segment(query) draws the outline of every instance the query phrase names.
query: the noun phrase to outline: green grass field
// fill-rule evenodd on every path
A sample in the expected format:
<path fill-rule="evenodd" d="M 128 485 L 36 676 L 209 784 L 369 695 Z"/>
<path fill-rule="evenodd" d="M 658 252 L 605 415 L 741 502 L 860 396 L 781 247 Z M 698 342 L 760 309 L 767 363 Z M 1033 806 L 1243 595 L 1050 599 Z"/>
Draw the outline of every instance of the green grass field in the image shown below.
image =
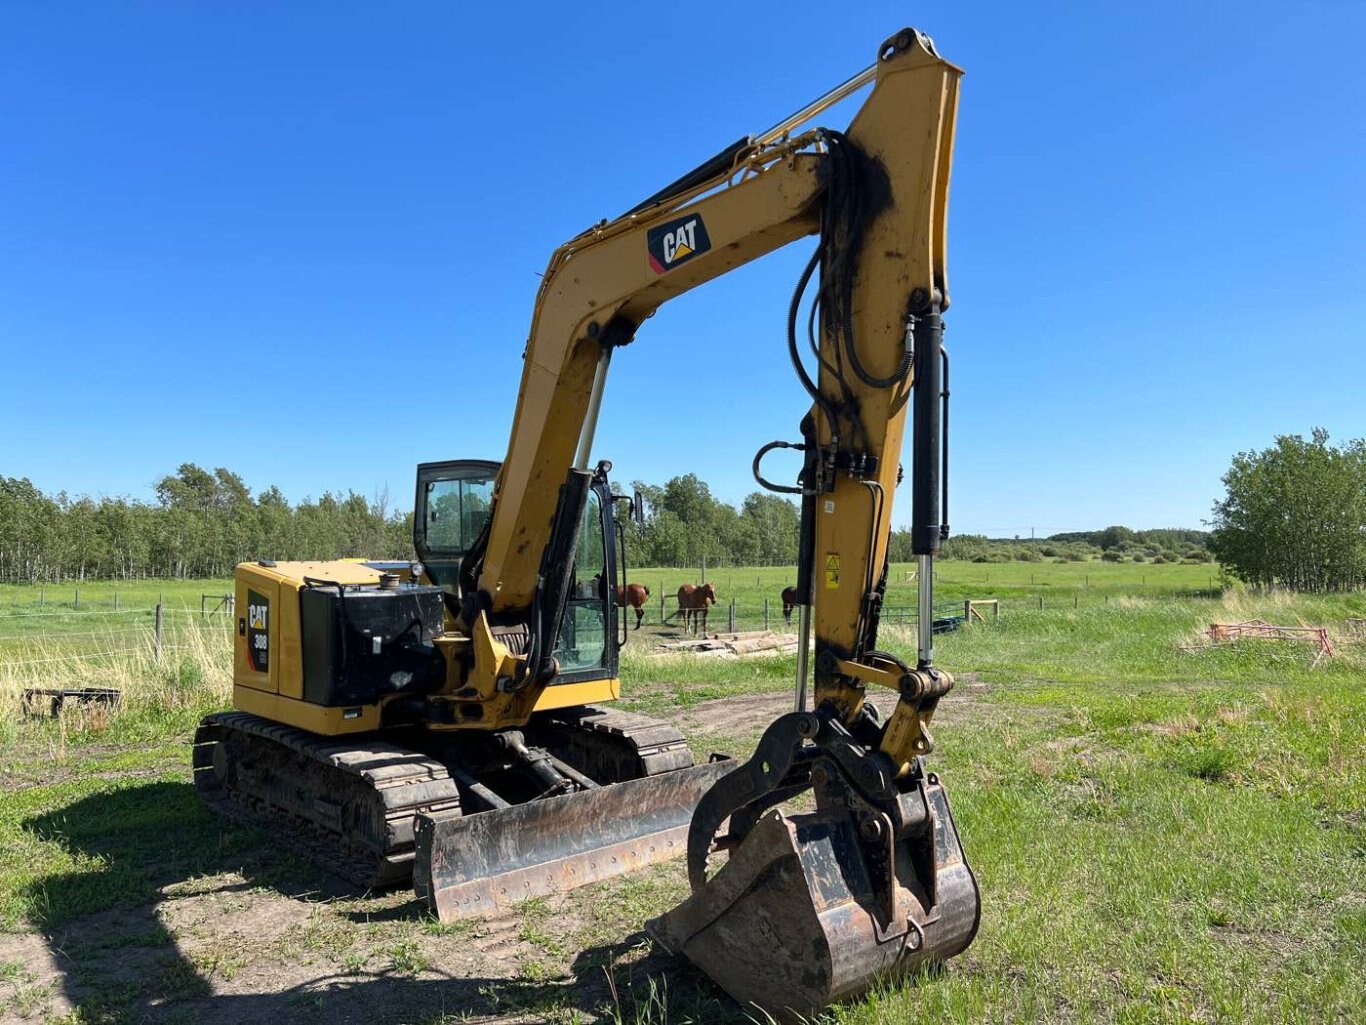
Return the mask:
<path fill-rule="evenodd" d="M 228 620 L 221 599 L 233 591 L 232 580 L 189 580 L 179 581 L 94 582 L 39 586 L 0 585 L 0 662 L 66 657 L 104 651 L 122 654 L 135 647 L 151 647 L 157 602 L 164 604 L 163 643 L 175 647 L 193 626 L 217 622 L 227 628 Z"/>
<path fill-rule="evenodd" d="M 946 564 L 945 591 L 1007 598 L 1000 621 L 938 637 L 937 657 L 960 681 L 939 709 L 932 767 L 944 777 L 983 896 L 983 929 L 965 956 L 829 1012 L 829 1022 L 1357 1023 L 1366 1020 L 1366 650 L 1345 620 L 1366 614 L 1366 598 L 1225 593 L 1216 599 L 1182 596 L 1208 587 L 1206 566 Z M 743 1022 L 746 1018 L 703 978 L 646 942 L 640 925 L 687 892 L 678 862 L 525 906 L 494 922 L 441 927 L 404 894 L 355 894 L 254 832 L 220 823 L 199 808 L 188 782 L 188 739 L 199 716 L 226 703 L 231 677 L 223 635 L 193 615 L 186 645 L 159 664 L 141 656 L 112 659 L 105 669 L 128 687 L 126 706 L 114 714 L 25 721 L 6 713 L 0 738 L 0 1019 L 84 1025 L 94 1022 L 370 1021 L 432 1025 L 468 1021 Z M 697 749 L 746 753 L 791 692 L 792 657 L 736 660 L 656 655 L 646 632 L 623 655 L 625 705 L 678 722 Z M 1273 642 L 1183 652 L 1210 622 L 1254 619 L 1328 625 L 1338 653 L 1315 667 L 1307 645 Z M 715 571 L 720 592 L 750 599 L 786 582 L 781 570 Z M 914 634 L 888 626 L 881 644 L 910 656 Z M 1068 602 L 1087 576 L 1102 600 Z M 45 678 L 60 683 L 79 670 L 54 662 Z"/>
<path fill-rule="evenodd" d="M 1096 561 L 1080 563 L 977 563 L 957 561 L 937 561 L 935 575 L 937 597 L 947 600 L 978 598 L 1023 599 L 1040 595 L 1070 602 L 1075 594 L 1084 604 L 1102 602 L 1107 595 L 1187 595 L 1221 589 L 1223 583 L 1218 567 L 1211 564 L 1115 564 Z M 717 588 L 719 605 L 734 599 L 749 610 L 761 606 L 765 598 L 777 606 L 783 588 L 795 583 L 795 571 L 787 567 L 742 568 L 718 568 L 709 569 L 708 578 Z M 650 586 L 655 604 L 662 593 L 672 598 L 680 584 L 701 581 L 701 569 L 629 568 L 630 580 Z M 912 564 L 892 564 L 888 576 L 887 605 L 914 605 L 916 592 Z"/>
<path fill-rule="evenodd" d="M 229 578 L 176 581 L 107 581 L 38 586 L 0 585 L 0 662 L 79 657 L 95 666 L 106 660 L 90 656 L 101 651 L 119 654 L 150 645 L 156 603 L 164 602 L 166 645 L 184 644 L 183 632 L 196 623 L 229 622 L 219 602 L 234 589 Z M 936 601 L 958 603 L 965 599 L 997 598 L 1020 607 L 1036 604 L 1082 606 L 1101 604 L 1123 595 L 1178 596 L 1208 593 L 1222 582 L 1217 566 L 1176 564 L 1034 563 L 982 564 L 947 561 L 936 564 Z M 712 569 L 708 576 L 718 589 L 718 602 L 708 627 L 725 629 L 731 600 L 737 604 L 737 629 L 758 629 L 764 626 L 764 602 L 768 600 L 768 626 L 781 624 L 781 591 L 796 580 L 792 570 L 782 567 Z M 645 622 L 648 627 L 660 625 L 662 596 L 664 617 L 675 612 L 677 586 L 700 580 L 700 570 L 631 568 L 630 580 L 646 584 L 652 591 Z M 912 565 L 896 563 L 889 571 L 886 605 L 891 615 L 908 615 L 917 600 Z"/>

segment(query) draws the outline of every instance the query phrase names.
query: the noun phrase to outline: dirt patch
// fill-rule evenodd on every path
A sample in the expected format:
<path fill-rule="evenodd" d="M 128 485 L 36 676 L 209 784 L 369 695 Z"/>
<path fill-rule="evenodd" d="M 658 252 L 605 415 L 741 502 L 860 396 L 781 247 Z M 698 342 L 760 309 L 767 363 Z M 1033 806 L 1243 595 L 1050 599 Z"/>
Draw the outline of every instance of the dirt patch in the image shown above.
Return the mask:
<path fill-rule="evenodd" d="M 37 933 L 0 934 L 0 1015 L 0 1024 L 21 1021 L 33 1016 L 69 1013 L 72 1005 L 63 997 L 62 986 L 65 975 L 58 956 Z"/>
<path fill-rule="evenodd" d="M 762 729 L 779 716 L 792 710 L 793 697 L 791 693 L 778 692 L 722 698 L 702 702 L 686 711 L 673 721 L 686 734 L 698 733 L 709 734 L 733 734 L 744 735 Z"/>
<path fill-rule="evenodd" d="M 159 902 L 139 909 L 87 916 L 52 934 L 0 935 L 0 963 L 8 967 L 0 987 L 0 1022 L 41 1021 L 80 1009 L 93 1019 L 111 1011 L 120 1020 L 194 1022 L 206 1025 L 276 1025 L 279 1021 L 347 1023 L 430 1023 L 465 1020 L 499 1022 L 594 1020 L 613 1000 L 604 969 L 626 968 L 651 956 L 636 933 L 644 915 L 662 910 L 674 899 L 648 879 L 642 887 L 659 895 L 618 922 L 620 886 L 600 886 L 544 900 L 488 920 L 442 928 L 404 892 L 321 901 L 253 886 L 240 876 L 226 874 L 165 891 Z M 626 883 L 627 893 L 642 893 L 641 881 Z"/>
<path fill-rule="evenodd" d="M 45 744 L 6 752 L 14 761 L 0 769 L 0 793 L 21 791 L 40 786 L 47 786 L 90 777 L 92 770 L 91 763 L 99 761 L 102 756 L 114 756 L 129 751 L 126 745 L 101 744 L 68 749 L 63 760 L 58 762 L 51 745 Z M 107 780 L 155 776 L 163 773 L 169 768 L 179 768 L 185 764 L 185 756 L 180 754 L 148 756 L 146 764 L 134 767 L 112 769 L 102 765 L 98 767 L 99 778 Z"/>
<path fill-rule="evenodd" d="M 699 703 L 672 719 L 685 734 L 693 734 L 746 736 L 761 731 L 776 718 L 792 710 L 793 695 L 790 690 L 715 699 Z M 965 673 L 955 679 L 955 689 L 940 705 L 935 714 L 935 722 L 968 722 L 973 716 L 985 714 L 987 704 L 974 698 L 990 693 L 992 685 L 979 680 L 975 673 Z M 889 713 L 895 704 L 895 697 L 889 692 L 876 692 L 869 697 L 882 713 Z"/>

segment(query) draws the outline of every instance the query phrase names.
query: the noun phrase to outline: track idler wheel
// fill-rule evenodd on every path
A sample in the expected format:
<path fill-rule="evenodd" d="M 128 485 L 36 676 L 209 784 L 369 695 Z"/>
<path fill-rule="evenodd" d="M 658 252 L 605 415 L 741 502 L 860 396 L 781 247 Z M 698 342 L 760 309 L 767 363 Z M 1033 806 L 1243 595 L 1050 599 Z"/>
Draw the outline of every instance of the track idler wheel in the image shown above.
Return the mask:
<path fill-rule="evenodd" d="M 693 894 L 678 907 L 648 924 L 649 932 L 669 950 L 687 956 L 746 1009 L 757 1009 L 779 1021 L 795 1020 L 905 974 L 924 962 L 946 960 L 968 947 L 978 928 L 980 905 L 977 884 L 965 859 L 943 787 L 932 773 L 919 778 L 891 805 L 865 802 L 832 758 L 820 757 L 812 771 L 818 799 L 816 812 L 790 815 L 771 807 L 746 823 L 747 831 L 723 866 L 710 878 L 693 874 Z M 779 769 L 775 750 L 761 751 L 734 774 L 741 779 L 748 767 Z M 753 786 L 743 783 L 737 789 L 754 794 Z M 727 791 L 726 779 L 715 790 Z"/>

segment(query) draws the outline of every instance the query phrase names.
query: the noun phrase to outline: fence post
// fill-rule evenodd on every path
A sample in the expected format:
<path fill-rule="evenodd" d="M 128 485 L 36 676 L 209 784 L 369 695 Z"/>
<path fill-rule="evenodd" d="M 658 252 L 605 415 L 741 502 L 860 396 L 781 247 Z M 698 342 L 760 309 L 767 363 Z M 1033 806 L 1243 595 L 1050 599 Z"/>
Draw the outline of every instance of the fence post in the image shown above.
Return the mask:
<path fill-rule="evenodd" d="M 664 588 L 663 580 L 661 581 L 660 592 L 660 621 L 661 625 L 665 622 L 666 616 L 666 610 Z"/>
<path fill-rule="evenodd" d="M 732 633 L 736 633 L 736 606 L 735 599 L 732 598 L 729 605 L 728 628 L 728 632 Z"/>
<path fill-rule="evenodd" d="M 79 589 L 78 587 L 74 589 L 74 608 L 79 608 Z"/>
<path fill-rule="evenodd" d="M 768 631 L 770 627 L 769 610 L 769 598 L 764 598 L 764 627 L 765 631 Z"/>
<path fill-rule="evenodd" d="M 1074 609 L 1079 608 L 1079 595 L 1074 594 Z"/>
<path fill-rule="evenodd" d="M 119 599 L 117 589 L 113 593 L 113 607 L 114 611 L 119 611 Z"/>
<path fill-rule="evenodd" d="M 701 583 L 705 584 L 707 582 L 706 577 L 706 557 L 704 554 L 701 558 Z"/>
<path fill-rule="evenodd" d="M 43 607 L 45 599 L 45 588 L 40 587 L 40 599 L 39 604 L 40 608 Z"/>
<path fill-rule="evenodd" d="M 1041 593 L 1038 597 L 1038 603 L 1039 610 L 1044 610 L 1044 598 Z"/>
<path fill-rule="evenodd" d="M 971 625 L 972 600 L 967 598 L 964 602 L 964 625 Z"/>
<path fill-rule="evenodd" d="M 159 601 L 155 609 L 155 657 L 158 662 L 162 661 L 163 649 L 163 604 Z"/>
<path fill-rule="evenodd" d="M 205 619 L 206 599 L 207 595 L 201 594 L 201 620 Z"/>

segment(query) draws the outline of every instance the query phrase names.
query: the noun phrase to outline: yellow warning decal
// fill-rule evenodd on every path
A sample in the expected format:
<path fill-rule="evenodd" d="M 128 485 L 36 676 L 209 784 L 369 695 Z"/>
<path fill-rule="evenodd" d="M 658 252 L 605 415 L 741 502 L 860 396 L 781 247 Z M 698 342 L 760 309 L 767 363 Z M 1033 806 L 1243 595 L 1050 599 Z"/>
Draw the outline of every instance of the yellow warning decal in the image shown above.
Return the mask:
<path fill-rule="evenodd" d="M 827 589 L 834 589 L 839 587 L 840 581 L 840 556 L 837 554 L 828 554 L 825 563 L 825 580 Z"/>

